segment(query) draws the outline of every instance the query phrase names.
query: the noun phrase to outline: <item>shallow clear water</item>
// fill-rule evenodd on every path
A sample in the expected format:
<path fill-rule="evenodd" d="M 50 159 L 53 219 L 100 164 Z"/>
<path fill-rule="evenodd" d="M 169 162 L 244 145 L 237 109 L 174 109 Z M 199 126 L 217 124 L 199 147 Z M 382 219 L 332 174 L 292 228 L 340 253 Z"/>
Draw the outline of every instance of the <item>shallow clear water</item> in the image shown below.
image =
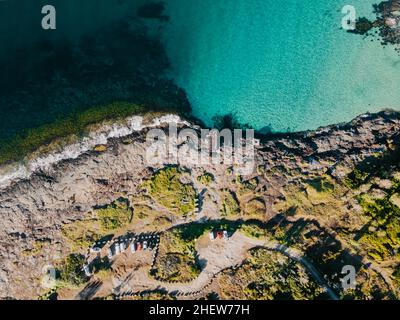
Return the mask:
<path fill-rule="evenodd" d="M 360 114 L 369 111 L 373 112 L 386 108 L 400 109 L 400 58 L 392 48 L 383 48 L 377 40 L 373 42 L 360 36 L 349 34 L 340 29 L 342 16 L 341 9 L 348 2 L 340 0 L 245 0 L 204 0 L 200 1 L 168 0 L 167 12 L 171 19 L 164 35 L 173 68 L 172 75 L 182 87 L 187 90 L 195 114 L 210 125 L 215 114 L 235 113 L 240 121 L 254 126 L 259 129 L 268 126 L 277 131 L 313 129 L 323 125 L 347 121 Z M 377 0 L 352 0 L 360 16 L 371 16 L 372 6 Z"/>

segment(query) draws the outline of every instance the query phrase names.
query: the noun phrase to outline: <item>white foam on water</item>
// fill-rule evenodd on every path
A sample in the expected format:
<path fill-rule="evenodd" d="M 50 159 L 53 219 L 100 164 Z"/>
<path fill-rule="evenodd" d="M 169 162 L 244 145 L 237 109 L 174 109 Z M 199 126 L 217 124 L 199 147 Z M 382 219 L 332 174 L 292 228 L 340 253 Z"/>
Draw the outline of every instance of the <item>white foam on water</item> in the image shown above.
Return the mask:
<path fill-rule="evenodd" d="M 105 125 L 100 128 L 89 133 L 87 137 L 82 138 L 79 142 L 65 146 L 62 150 L 34 158 L 29 160 L 25 160 L 25 163 L 16 163 L 4 166 L 0 166 L 0 190 L 9 186 L 14 182 L 30 178 L 33 173 L 43 170 L 48 170 L 55 164 L 64 160 L 75 159 L 84 153 L 93 149 L 97 146 L 107 144 L 107 141 L 112 138 L 119 138 L 130 135 L 134 132 L 139 132 L 146 128 L 158 127 L 164 124 L 180 124 L 190 126 L 190 123 L 182 120 L 179 116 L 170 114 L 153 119 L 149 124 L 143 124 L 143 117 L 139 116 L 128 117 L 124 123 L 116 123 L 109 125 Z"/>

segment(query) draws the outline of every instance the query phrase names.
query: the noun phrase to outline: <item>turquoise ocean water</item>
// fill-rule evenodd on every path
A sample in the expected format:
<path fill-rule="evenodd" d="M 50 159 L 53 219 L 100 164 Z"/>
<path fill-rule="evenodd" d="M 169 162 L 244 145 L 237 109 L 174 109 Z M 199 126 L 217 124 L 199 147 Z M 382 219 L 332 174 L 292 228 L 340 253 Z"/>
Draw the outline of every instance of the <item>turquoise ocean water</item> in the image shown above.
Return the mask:
<path fill-rule="evenodd" d="M 267 127 L 277 131 L 297 131 L 350 120 L 361 113 L 378 111 L 384 108 L 400 109 L 400 56 L 391 48 L 383 48 L 378 41 L 347 33 L 340 29 L 342 16 L 341 8 L 350 2 L 342 0 L 165 0 L 166 15 L 170 17 L 169 21 L 145 21 L 154 33 L 162 37 L 171 66 L 167 74 L 186 90 L 195 115 L 211 126 L 213 116 L 234 112 L 240 122 L 249 124 L 258 129 Z M 69 43 L 82 43 L 82 36 L 90 35 L 83 43 L 86 47 L 90 47 L 90 38 L 97 38 L 109 25 L 135 17 L 137 8 L 151 0 L 51 0 L 58 10 L 57 31 L 47 32 L 40 29 L 41 6 L 49 2 L 45 0 L 0 1 L 0 40 L 2 44 L 0 60 L 9 59 L 0 68 L 8 67 L 8 72 L 0 72 L 0 80 L 8 81 L 17 76 L 24 78 L 31 75 L 27 70 L 38 73 L 36 86 L 41 82 L 57 87 L 55 103 L 50 99 L 46 108 L 27 94 L 10 98 L 0 105 L 0 134 L 17 133 L 26 127 L 33 127 L 61 117 L 80 104 L 99 104 L 99 95 L 90 101 L 91 93 L 75 90 L 73 85 L 80 81 L 79 76 L 68 82 L 63 81 L 68 75 L 55 73 L 50 79 L 41 80 L 40 70 L 34 69 L 38 59 L 48 59 L 47 44 L 31 48 L 32 43 L 43 41 L 65 41 L 66 59 L 76 49 Z M 140 54 L 127 58 L 123 54 L 125 41 L 130 42 L 122 29 L 118 35 L 105 36 L 92 49 L 103 55 L 94 54 L 92 61 L 106 64 L 115 61 L 116 56 L 106 57 L 108 47 L 120 49 L 117 54 L 122 63 L 140 59 Z M 351 0 L 359 15 L 372 17 L 372 4 L 379 0 Z M 118 87 L 115 96 L 120 100 L 129 94 Z M 101 74 L 91 82 L 99 82 L 108 80 L 110 75 Z M 83 61 L 67 61 L 72 66 L 79 66 Z M 17 100 L 18 107 L 8 104 Z M 64 49 L 56 52 L 62 58 Z M 6 88 L 2 94 L 13 94 Z M 118 72 L 125 70 L 123 65 Z"/>
<path fill-rule="evenodd" d="M 167 0 L 167 12 L 171 19 L 164 34 L 173 68 L 171 74 L 182 87 L 186 89 L 196 115 L 211 125 L 213 115 L 234 112 L 240 122 L 251 124 L 259 129 L 269 126 L 275 131 L 313 129 L 319 126 L 347 121 L 360 114 L 369 111 L 373 112 L 386 108 L 400 109 L 400 58 L 392 48 L 383 48 L 377 40 L 364 39 L 360 36 L 347 33 L 340 29 L 342 16 L 341 9 L 349 1 L 335 0 L 200 0 Z M 351 0 L 359 16 L 372 16 L 372 5 L 377 0 Z"/>

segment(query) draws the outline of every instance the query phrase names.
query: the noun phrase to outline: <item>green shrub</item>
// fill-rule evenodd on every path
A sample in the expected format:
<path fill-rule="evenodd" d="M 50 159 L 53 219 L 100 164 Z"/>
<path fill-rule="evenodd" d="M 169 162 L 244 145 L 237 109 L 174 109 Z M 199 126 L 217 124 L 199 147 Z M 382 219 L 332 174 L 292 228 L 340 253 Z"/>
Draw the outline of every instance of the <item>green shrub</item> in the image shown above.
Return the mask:
<path fill-rule="evenodd" d="M 159 280 L 168 281 L 184 282 L 193 280 L 200 274 L 201 269 L 196 259 L 197 253 L 195 249 L 195 238 L 192 238 L 193 234 L 186 233 L 187 238 L 183 238 L 181 234 L 185 233 L 183 228 L 178 227 L 168 231 L 162 235 L 155 265 L 155 274 Z"/>
<path fill-rule="evenodd" d="M 323 291 L 315 281 L 309 277 L 302 265 L 291 260 L 282 254 L 277 252 L 273 252 L 263 249 L 253 249 L 248 254 L 246 261 L 238 268 L 234 270 L 224 271 L 217 279 L 222 299 L 237 300 L 309 300 L 315 299 L 321 296 Z"/>
<path fill-rule="evenodd" d="M 240 230 L 242 233 L 249 237 L 258 239 L 263 238 L 266 236 L 266 230 L 260 226 L 254 223 L 249 223 L 241 225 Z"/>
<path fill-rule="evenodd" d="M 334 190 L 334 186 L 331 182 L 326 179 L 322 178 L 316 178 L 318 179 L 310 180 L 308 184 L 317 192 L 322 193 L 326 192 L 330 192 Z"/>
<path fill-rule="evenodd" d="M 263 199 L 261 198 L 254 198 L 249 201 L 245 204 L 244 213 L 246 217 L 256 218 L 260 220 L 265 220 L 266 218 L 266 205 Z"/>
<path fill-rule="evenodd" d="M 99 219 L 101 225 L 104 230 L 110 231 L 121 228 L 127 225 L 131 222 L 132 218 L 132 211 L 127 202 L 125 201 L 116 201 L 115 203 L 103 209 L 97 210 L 97 215 Z"/>
<path fill-rule="evenodd" d="M 247 194 L 254 194 L 256 189 L 258 185 L 258 180 L 257 178 L 253 178 L 253 179 L 247 181 L 243 181 L 241 176 L 237 176 L 236 182 L 239 186 L 238 190 L 238 194 L 239 196 L 243 196 Z"/>
<path fill-rule="evenodd" d="M 400 287 L 400 263 L 395 269 L 392 276 L 393 276 L 394 279 L 398 287 Z"/>
<path fill-rule="evenodd" d="M 224 191 L 222 192 L 221 193 L 221 205 L 220 214 L 224 217 L 234 217 L 239 215 L 240 213 L 240 206 L 235 194 L 229 191 Z"/>
<path fill-rule="evenodd" d="M 215 180 L 214 176 L 210 173 L 206 173 L 208 172 L 205 173 L 197 178 L 198 181 L 204 185 L 208 185 L 215 181 Z"/>
<path fill-rule="evenodd" d="M 153 199 L 173 213 L 180 215 L 185 215 L 194 212 L 196 205 L 196 199 L 197 195 L 193 186 L 189 184 L 183 184 L 180 180 L 182 173 L 177 167 L 168 167 L 156 173 L 151 179 L 148 184 L 148 190 Z"/>
<path fill-rule="evenodd" d="M 346 177 L 345 182 L 346 185 L 351 188 L 354 189 L 358 187 L 365 182 L 369 175 L 369 173 L 356 168 Z"/>
<path fill-rule="evenodd" d="M 59 272 L 60 280 L 64 282 L 69 285 L 78 286 L 86 282 L 87 279 L 83 270 L 83 266 L 85 262 L 85 257 L 80 254 L 70 254 L 63 262 L 59 268 Z"/>
<path fill-rule="evenodd" d="M 396 255 L 396 253 L 400 248 L 400 208 L 391 202 L 391 198 L 393 194 L 398 192 L 400 188 L 400 184 L 399 181 L 394 181 L 392 188 L 388 192 L 384 199 L 372 199 L 367 195 L 358 196 L 358 200 L 367 216 L 377 225 L 374 231 L 367 230 L 361 237 L 361 241 L 367 245 L 370 249 L 368 253 L 370 256 L 377 260 L 381 260 L 387 257 Z"/>

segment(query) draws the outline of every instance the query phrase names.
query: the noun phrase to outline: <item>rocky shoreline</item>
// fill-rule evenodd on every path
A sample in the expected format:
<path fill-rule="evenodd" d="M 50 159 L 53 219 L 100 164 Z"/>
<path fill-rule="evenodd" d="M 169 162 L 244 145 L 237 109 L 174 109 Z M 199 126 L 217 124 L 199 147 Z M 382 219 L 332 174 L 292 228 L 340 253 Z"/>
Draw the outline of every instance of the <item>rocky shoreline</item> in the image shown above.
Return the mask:
<path fill-rule="evenodd" d="M 136 129 L 123 135 L 110 135 L 103 140 L 104 150 L 93 150 L 93 145 L 80 155 L 72 159 L 64 159 L 42 167 L 28 178 L 14 183 L 0 191 L 0 212 L 2 222 L 0 226 L 0 298 L 36 298 L 43 290 L 40 281 L 45 266 L 68 254 L 71 250 L 61 232 L 63 225 L 82 219 L 83 215 L 94 208 L 106 205 L 121 197 L 134 196 L 143 180 L 163 166 L 147 166 L 145 159 L 145 153 L 148 146 L 145 137 L 148 127 L 130 126 Z M 260 182 L 259 187 L 266 204 L 266 214 L 270 220 L 279 213 L 274 208 L 274 204 L 283 198 L 282 189 L 305 175 L 328 175 L 341 182 L 355 165 L 376 154 L 384 154 L 392 144 L 399 145 L 400 113 L 392 111 L 385 111 L 377 114 L 368 114 L 360 116 L 349 123 L 329 126 L 313 131 L 292 134 L 286 137 L 271 138 L 264 141 L 256 148 L 256 156 L 257 166 L 252 174 L 243 178 L 248 179 L 257 178 Z M 198 172 L 204 170 L 213 174 L 217 182 L 224 186 L 226 179 L 226 171 L 230 167 L 225 165 L 194 165 L 186 166 L 186 170 Z M 192 125 L 175 117 L 154 122 L 152 127 L 166 127 L 162 123 L 172 121 L 178 122 L 181 129 Z M 263 166 L 263 172 L 273 172 L 276 168 L 283 172 L 298 172 L 297 177 L 292 174 L 277 174 L 266 175 L 258 171 L 258 166 Z M 34 255 L 27 254 L 40 243 L 40 252 Z"/>
<path fill-rule="evenodd" d="M 165 115 L 153 116 L 146 120 L 144 116 L 137 115 L 111 124 L 106 122 L 99 124 L 84 137 L 80 138 L 73 137 L 77 140 L 75 143 L 68 143 L 69 137 L 55 139 L 57 143 L 53 143 L 54 147 L 48 146 L 42 146 L 43 152 L 40 147 L 39 150 L 27 155 L 23 161 L 15 162 L 3 165 L 0 165 L 0 191 L 17 182 L 25 179 L 29 179 L 31 175 L 37 172 L 45 171 L 55 164 L 61 161 L 75 159 L 87 152 L 107 143 L 108 139 L 125 137 L 135 132 L 138 132 L 146 128 L 156 127 L 164 123 L 177 123 L 187 124 L 187 122 L 181 120 L 179 116 L 171 115 Z M 55 149 L 50 151 L 47 149 Z"/>
<path fill-rule="evenodd" d="M 371 31 L 375 28 L 378 28 L 380 40 L 382 45 L 400 45 L 400 0 L 390 0 L 388 1 L 383 1 L 378 4 L 374 5 L 374 12 L 376 15 L 376 21 L 370 21 L 364 17 L 358 19 L 355 30 L 349 32 L 370 36 L 374 36 Z M 398 50 L 397 46 L 395 50 Z"/>

